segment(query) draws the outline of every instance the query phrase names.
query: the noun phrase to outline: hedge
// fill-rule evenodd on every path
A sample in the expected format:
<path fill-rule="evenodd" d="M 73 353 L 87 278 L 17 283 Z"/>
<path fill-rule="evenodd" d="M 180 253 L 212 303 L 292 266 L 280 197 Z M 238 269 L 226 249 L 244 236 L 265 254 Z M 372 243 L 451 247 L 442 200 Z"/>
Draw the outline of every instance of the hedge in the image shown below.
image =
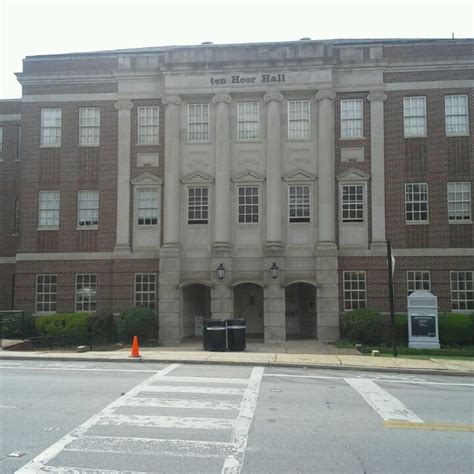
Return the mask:
<path fill-rule="evenodd" d="M 135 335 L 143 340 L 152 339 L 154 340 L 158 338 L 158 320 L 154 311 L 150 308 L 137 307 L 128 310 L 120 315 L 118 326 L 118 331 L 121 339 L 128 343 Z"/>
<path fill-rule="evenodd" d="M 38 317 L 36 320 L 36 327 L 39 336 L 47 336 L 57 338 L 64 338 L 65 342 L 69 342 L 72 344 L 82 344 L 88 342 L 89 338 L 89 319 L 91 315 L 88 313 L 62 313 L 58 314 L 48 315 Z"/>
<path fill-rule="evenodd" d="M 390 317 L 372 309 L 360 309 L 341 314 L 340 319 L 340 328 L 341 338 L 357 343 L 366 344 L 391 344 Z M 460 346 L 470 346 L 474 345 L 474 314 L 440 313 L 438 319 L 440 345 L 445 346 L 453 347 Z M 403 314 L 395 316 L 395 330 L 397 343 L 406 344 L 408 337 L 408 316 Z"/>

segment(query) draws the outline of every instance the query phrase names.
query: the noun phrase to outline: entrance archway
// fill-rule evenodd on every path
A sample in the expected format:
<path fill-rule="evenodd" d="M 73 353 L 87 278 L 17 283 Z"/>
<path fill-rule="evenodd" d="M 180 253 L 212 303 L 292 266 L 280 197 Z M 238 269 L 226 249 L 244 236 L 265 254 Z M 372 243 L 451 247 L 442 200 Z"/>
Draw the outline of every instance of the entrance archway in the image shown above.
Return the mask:
<path fill-rule="evenodd" d="M 181 337 L 189 337 L 203 334 L 196 334 L 196 327 L 199 327 L 199 323 L 201 320 L 196 321 L 196 318 L 201 318 L 206 319 L 210 318 L 211 296 L 210 288 L 202 284 L 192 284 L 182 288 L 182 316 Z"/>
<path fill-rule="evenodd" d="M 285 303 L 286 325 L 286 332 L 287 338 L 317 338 L 316 323 L 316 287 L 308 283 L 293 283 L 285 288 Z"/>
<path fill-rule="evenodd" d="M 235 318 L 241 318 L 246 320 L 247 332 L 248 334 L 259 335 L 263 335 L 264 331 L 264 301 L 263 288 L 256 284 L 252 283 L 242 283 L 234 286 L 233 297 L 234 302 L 233 305 L 234 310 L 233 312 Z"/>

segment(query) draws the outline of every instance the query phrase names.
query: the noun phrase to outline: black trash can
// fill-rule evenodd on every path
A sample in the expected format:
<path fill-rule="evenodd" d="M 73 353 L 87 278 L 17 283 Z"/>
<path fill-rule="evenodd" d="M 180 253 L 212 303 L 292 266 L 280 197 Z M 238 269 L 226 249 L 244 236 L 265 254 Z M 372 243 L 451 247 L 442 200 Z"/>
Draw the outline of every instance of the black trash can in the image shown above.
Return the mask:
<path fill-rule="evenodd" d="M 205 321 L 203 325 L 203 346 L 204 350 L 213 351 L 226 351 L 227 349 L 226 324 L 225 320 L 214 320 L 210 319 Z"/>
<path fill-rule="evenodd" d="M 228 319 L 227 322 L 227 345 L 229 351 L 244 351 L 246 347 L 246 323 L 244 319 Z"/>

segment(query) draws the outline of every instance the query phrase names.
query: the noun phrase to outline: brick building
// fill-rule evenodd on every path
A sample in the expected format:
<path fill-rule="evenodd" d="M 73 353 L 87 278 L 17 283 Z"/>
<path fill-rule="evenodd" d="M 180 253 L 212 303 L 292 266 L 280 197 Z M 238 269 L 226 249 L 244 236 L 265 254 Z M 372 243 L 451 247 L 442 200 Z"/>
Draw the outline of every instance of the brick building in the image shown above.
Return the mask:
<path fill-rule="evenodd" d="M 158 309 L 161 342 L 173 342 L 194 334 L 194 317 L 246 317 L 249 333 L 262 334 L 268 342 L 296 336 L 336 340 L 340 311 L 367 306 L 388 311 L 385 240 L 390 237 L 396 257 L 395 285 L 396 311 L 405 311 L 408 291 L 425 287 L 437 295 L 441 310 L 474 311 L 474 261 L 472 216 L 474 40 L 354 40 L 320 41 L 302 40 L 297 42 L 155 48 L 27 57 L 18 76 L 23 89 L 21 100 L 0 101 L 0 309 L 24 309 L 38 314 L 79 310 L 117 313 L 135 305 L 150 305 Z"/>

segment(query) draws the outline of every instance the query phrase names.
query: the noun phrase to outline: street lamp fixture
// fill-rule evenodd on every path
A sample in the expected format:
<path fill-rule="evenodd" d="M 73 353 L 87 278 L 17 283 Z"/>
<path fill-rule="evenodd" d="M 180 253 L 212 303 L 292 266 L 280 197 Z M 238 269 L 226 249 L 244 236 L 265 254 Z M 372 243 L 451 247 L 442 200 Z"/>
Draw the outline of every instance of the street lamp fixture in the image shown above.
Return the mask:
<path fill-rule="evenodd" d="M 270 273 L 272 278 L 274 279 L 278 278 L 279 270 L 280 270 L 278 266 L 277 266 L 275 262 L 274 261 L 272 265 L 270 268 Z"/>
<path fill-rule="evenodd" d="M 223 263 L 219 263 L 221 264 L 217 267 L 216 272 L 217 278 L 221 280 L 224 279 L 225 273 L 225 269 L 223 265 Z"/>

